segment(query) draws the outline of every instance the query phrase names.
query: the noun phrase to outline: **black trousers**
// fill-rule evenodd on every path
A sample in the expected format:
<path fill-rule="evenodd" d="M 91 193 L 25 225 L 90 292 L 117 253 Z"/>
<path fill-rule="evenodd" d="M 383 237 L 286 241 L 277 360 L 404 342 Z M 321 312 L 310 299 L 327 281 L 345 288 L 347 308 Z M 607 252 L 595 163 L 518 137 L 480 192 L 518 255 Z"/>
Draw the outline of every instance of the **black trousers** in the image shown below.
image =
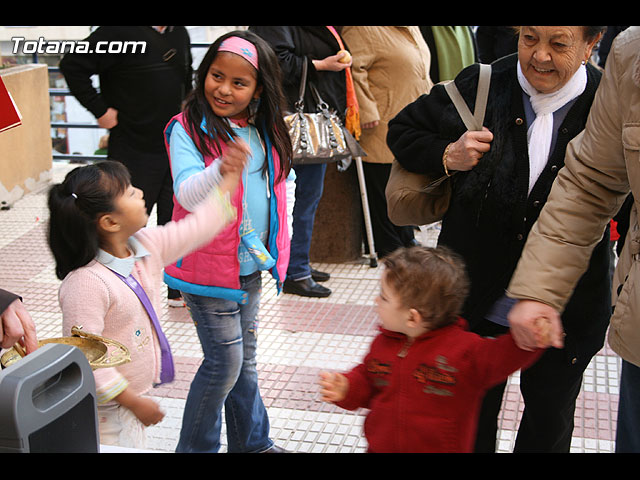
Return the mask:
<path fill-rule="evenodd" d="M 565 350 L 549 348 L 535 364 L 520 373 L 520 388 L 525 405 L 514 448 L 514 453 L 569 453 L 574 424 L 576 400 L 579 394 L 584 372 L 591 358 L 574 363 Z M 492 453 L 496 451 L 497 420 L 501 406 L 506 382 L 487 392 L 481 408 L 475 448 L 475 453 Z M 485 322 L 472 330 L 483 336 L 494 336 L 504 333 L 509 329 L 488 321 Z"/>
<path fill-rule="evenodd" d="M 142 152 L 137 150 L 132 146 L 120 140 L 119 136 L 112 134 L 109 139 L 108 158 L 123 163 L 128 169 L 131 175 L 132 185 L 143 191 L 148 215 L 156 205 L 157 225 L 163 225 L 171 220 L 173 208 L 173 183 L 167 151 L 158 152 Z M 168 298 L 178 298 L 182 295 L 178 290 L 169 289 Z"/>
<path fill-rule="evenodd" d="M 412 245 L 414 241 L 414 228 L 411 226 L 397 226 L 392 223 L 388 217 L 385 190 L 389 177 L 391 169 L 391 164 L 382 164 L 363 162 L 363 168 L 369 205 L 374 243 L 377 254 L 381 258 L 389 254 L 398 248 Z"/>

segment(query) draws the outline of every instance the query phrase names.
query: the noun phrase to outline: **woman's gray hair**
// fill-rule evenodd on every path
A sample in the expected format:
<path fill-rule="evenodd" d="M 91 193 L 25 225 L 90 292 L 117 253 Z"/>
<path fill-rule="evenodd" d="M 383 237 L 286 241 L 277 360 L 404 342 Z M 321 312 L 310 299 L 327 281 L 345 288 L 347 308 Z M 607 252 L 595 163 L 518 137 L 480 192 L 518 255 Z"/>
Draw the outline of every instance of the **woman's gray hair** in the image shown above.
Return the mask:
<path fill-rule="evenodd" d="M 604 34 L 607 30 L 607 26 L 582 26 L 584 34 L 585 40 L 589 42 L 594 39 L 600 34 Z M 520 33 L 521 26 L 514 26 L 513 28 L 516 35 Z"/>

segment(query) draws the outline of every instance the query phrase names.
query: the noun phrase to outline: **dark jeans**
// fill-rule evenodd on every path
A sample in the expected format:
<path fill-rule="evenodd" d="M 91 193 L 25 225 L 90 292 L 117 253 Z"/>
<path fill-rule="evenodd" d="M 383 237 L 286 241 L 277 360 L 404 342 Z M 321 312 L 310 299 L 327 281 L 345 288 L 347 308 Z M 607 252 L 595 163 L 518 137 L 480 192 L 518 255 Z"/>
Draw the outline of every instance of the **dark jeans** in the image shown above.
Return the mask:
<path fill-rule="evenodd" d="M 287 275 L 293 280 L 300 280 L 311 276 L 309 254 L 316 211 L 323 192 L 326 164 L 315 164 L 311 165 L 298 165 L 294 167 L 296 175 L 296 184 L 295 203 L 293 211 L 293 233 L 291 243 L 291 252 Z"/>
<path fill-rule="evenodd" d="M 520 388 L 525 405 L 516 440 L 514 452 L 551 453 L 569 453 L 571 440 L 574 425 L 574 416 L 576 401 L 581 385 L 584 371 L 588 365 L 590 358 L 574 363 L 567 356 L 567 351 L 549 348 L 535 364 L 520 373 Z M 497 420 L 501 406 L 506 382 L 488 391 L 482 405 L 479 420 L 475 451 L 479 453 L 491 453 L 496 451 Z M 486 321 L 473 331 L 484 336 L 496 336 L 509 330 L 505 327 Z"/>
<path fill-rule="evenodd" d="M 640 368 L 622 359 L 622 365 L 618 411 L 616 441 L 616 453 L 640 453 Z"/>

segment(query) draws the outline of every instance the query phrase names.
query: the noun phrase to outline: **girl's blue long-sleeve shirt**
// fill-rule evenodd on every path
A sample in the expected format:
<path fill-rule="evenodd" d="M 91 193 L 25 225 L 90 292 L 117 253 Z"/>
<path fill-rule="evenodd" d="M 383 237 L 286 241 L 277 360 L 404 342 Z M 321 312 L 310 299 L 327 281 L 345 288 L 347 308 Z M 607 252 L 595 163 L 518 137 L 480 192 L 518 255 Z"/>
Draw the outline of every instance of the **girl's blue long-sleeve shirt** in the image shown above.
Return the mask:
<path fill-rule="evenodd" d="M 177 201 L 188 210 L 192 210 L 221 180 L 220 161 L 215 161 L 205 169 L 204 158 L 181 124 L 176 123 L 171 130 L 170 139 L 171 168 L 174 179 L 173 186 Z M 243 220 L 240 227 L 240 234 L 255 231 L 264 245 L 267 241 L 269 221 L 269 196 L 268 181 L 262 168 L 265 160 L 264 146 L 256 128 L 251 125 L 241 127 L 231 123 L 235 133 L 249 145 L 252 154 L 242 176 L 244 186 L 243 203 Z M 244 246 L 240 244 L 238 254 L 241 275 L 248 275 L 260 269 Z M 295 174 L 293 168 L 287 180 L 287 196 L 289 224 L 289 231 L 291 236 L 293 202 L 295 197 Z"/>

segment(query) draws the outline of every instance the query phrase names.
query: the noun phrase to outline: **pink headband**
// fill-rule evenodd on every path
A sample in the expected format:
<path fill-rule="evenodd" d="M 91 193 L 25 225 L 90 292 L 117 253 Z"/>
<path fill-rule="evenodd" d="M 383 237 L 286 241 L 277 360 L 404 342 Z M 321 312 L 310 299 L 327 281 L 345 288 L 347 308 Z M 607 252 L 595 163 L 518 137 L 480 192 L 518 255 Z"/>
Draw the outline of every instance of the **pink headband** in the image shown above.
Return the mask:
<path fill-rule="evenodd" d="M 258 55 L 256 47 L 250 42 L 235 35 L 224 40 L 217 51 L 224 51 L 233 53 L 241 56 L 250 63 L 258 70 Z"/>

